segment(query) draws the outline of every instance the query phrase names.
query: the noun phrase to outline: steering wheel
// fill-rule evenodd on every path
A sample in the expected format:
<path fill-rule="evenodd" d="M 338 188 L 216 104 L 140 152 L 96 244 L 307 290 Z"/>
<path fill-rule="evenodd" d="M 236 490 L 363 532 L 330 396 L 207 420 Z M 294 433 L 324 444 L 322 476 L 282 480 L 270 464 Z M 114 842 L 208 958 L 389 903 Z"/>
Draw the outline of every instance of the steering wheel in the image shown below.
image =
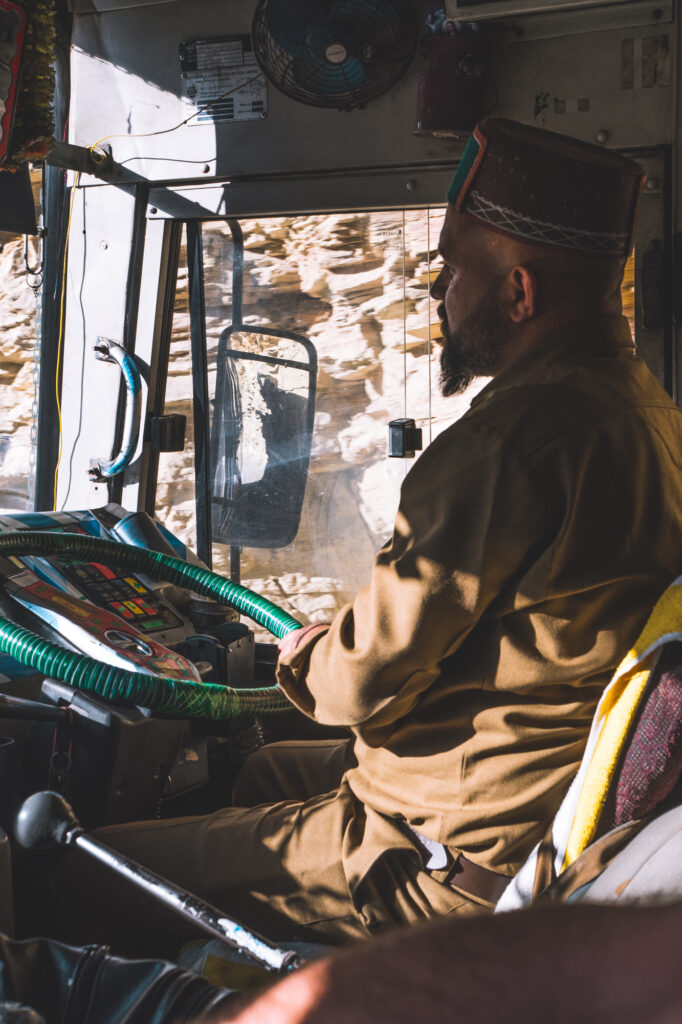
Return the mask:
<path fill-rule="evenodd" d="M 171 679 L 125 670 L 68 650 L 0 617 L 0 651 L 48 676 L 61 680 L 74 687 L 118 703 L 141 706 L 173 716 L 223 719 L 244 713 L 274 713 L 291 709 L 291 704 L 278 686 L 239 690 L 215 683 Z M 174 584 L 238 610 L 269 630 L 279 640 L 302 624 L 274 604 L 245 587 L 209 570 L 156 551 L 82 535 L 44 531 L 22 531 L 0 534 L 0 555 L 67 555 L 109 564 Z"/>

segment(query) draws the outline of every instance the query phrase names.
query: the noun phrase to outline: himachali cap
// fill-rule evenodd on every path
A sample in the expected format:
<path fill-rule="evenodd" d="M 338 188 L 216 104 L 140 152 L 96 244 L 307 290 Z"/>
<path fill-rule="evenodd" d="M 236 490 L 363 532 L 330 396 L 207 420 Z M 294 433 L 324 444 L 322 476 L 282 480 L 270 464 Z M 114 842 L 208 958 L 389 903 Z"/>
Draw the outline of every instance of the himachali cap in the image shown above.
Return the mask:
<path fill-rule="evenodd" d="M 497 117 L 489 117 L 478 123 L 468 142 L 447 196 L 456 209 L 471 216 L 490 228 L 533 244 L 540 243 L 582 253 L 624 258 L 630 253 L 638 200 L 647 174 L 638 163 L 613 151 L 557 133 Z"/>

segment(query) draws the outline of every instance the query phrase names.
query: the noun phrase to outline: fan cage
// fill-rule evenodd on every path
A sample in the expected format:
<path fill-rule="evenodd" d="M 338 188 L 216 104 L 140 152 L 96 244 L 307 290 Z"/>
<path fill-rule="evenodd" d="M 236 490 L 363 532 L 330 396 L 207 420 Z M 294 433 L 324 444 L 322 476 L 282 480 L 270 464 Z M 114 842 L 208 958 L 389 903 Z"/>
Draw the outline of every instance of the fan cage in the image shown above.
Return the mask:
<path fill-rule="evenodd" d="M 290 98 L 312 106 L 348 111 L 362 107 L 388 90 L 402 77 L 413 59 L 417 42 L 417 23 L 411 0 L 260 0 L 254 16 L 252 31 L 252 44 L 255 57 L 269 81 Z"/>

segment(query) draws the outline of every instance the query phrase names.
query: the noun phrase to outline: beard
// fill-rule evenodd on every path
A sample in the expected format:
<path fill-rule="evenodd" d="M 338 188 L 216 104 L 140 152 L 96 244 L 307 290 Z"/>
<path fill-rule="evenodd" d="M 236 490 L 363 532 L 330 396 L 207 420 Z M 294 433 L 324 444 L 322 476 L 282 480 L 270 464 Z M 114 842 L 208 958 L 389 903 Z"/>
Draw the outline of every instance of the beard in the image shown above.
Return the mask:
<path fill-rule="evenodd" d="M 492 375 L 499 363 L 500 356 L 507 338 L 507 329 L 500 314 L 498 300 L 498 283 L 496 282 L 483 296 L 473 309 L 454 330 L 448 328 L 443 305 L 439 306 L 444 341 L 440 362 L 440 385 L 443 396 L 447 397 L 462 393 L 476 377 Z"/>

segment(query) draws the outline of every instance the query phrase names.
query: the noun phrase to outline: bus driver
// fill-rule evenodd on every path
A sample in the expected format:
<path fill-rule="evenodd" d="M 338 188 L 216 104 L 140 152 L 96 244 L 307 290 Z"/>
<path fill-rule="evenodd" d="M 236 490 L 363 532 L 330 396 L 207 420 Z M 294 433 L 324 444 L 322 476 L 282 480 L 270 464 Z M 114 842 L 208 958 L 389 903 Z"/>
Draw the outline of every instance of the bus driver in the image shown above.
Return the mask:
<path fill-rule="evenodd" d="M 579 764 L 592 715 L 605 683 L 637 635 L 656 599 L 682 567 L 682 415 L 639 358 L 621 310 L 620 287 L 644 175 L 638 163 L 600 147 L 500 118 L 488 118 L 476 126 L 453 181 L 440 241 L 443 268 L 432 286 L 443 325 L 441 380 L 444 395 L 456 394 L 477 374 L 493 377 L 461 419 L 440 435 L 421 456 L 404 481 L 393 537 L 377 555 L 370 583 L 331 623 L 299 630 L 282 641 L 277 680 L 295 706 L 321 723 L 348 727 L 350 740 L 272 745 L 253 755 L 236 787 L 237 805 L 206 816 L 106 827 L 97 833 L 104 841 L 275 938 L 294 933 L 347 941 L 430 916 L 488 911 L 547 826 Z M 63 866 L 90 912 L 102 888 L 94 866 L 78 863 L 75 851 Z"/>

